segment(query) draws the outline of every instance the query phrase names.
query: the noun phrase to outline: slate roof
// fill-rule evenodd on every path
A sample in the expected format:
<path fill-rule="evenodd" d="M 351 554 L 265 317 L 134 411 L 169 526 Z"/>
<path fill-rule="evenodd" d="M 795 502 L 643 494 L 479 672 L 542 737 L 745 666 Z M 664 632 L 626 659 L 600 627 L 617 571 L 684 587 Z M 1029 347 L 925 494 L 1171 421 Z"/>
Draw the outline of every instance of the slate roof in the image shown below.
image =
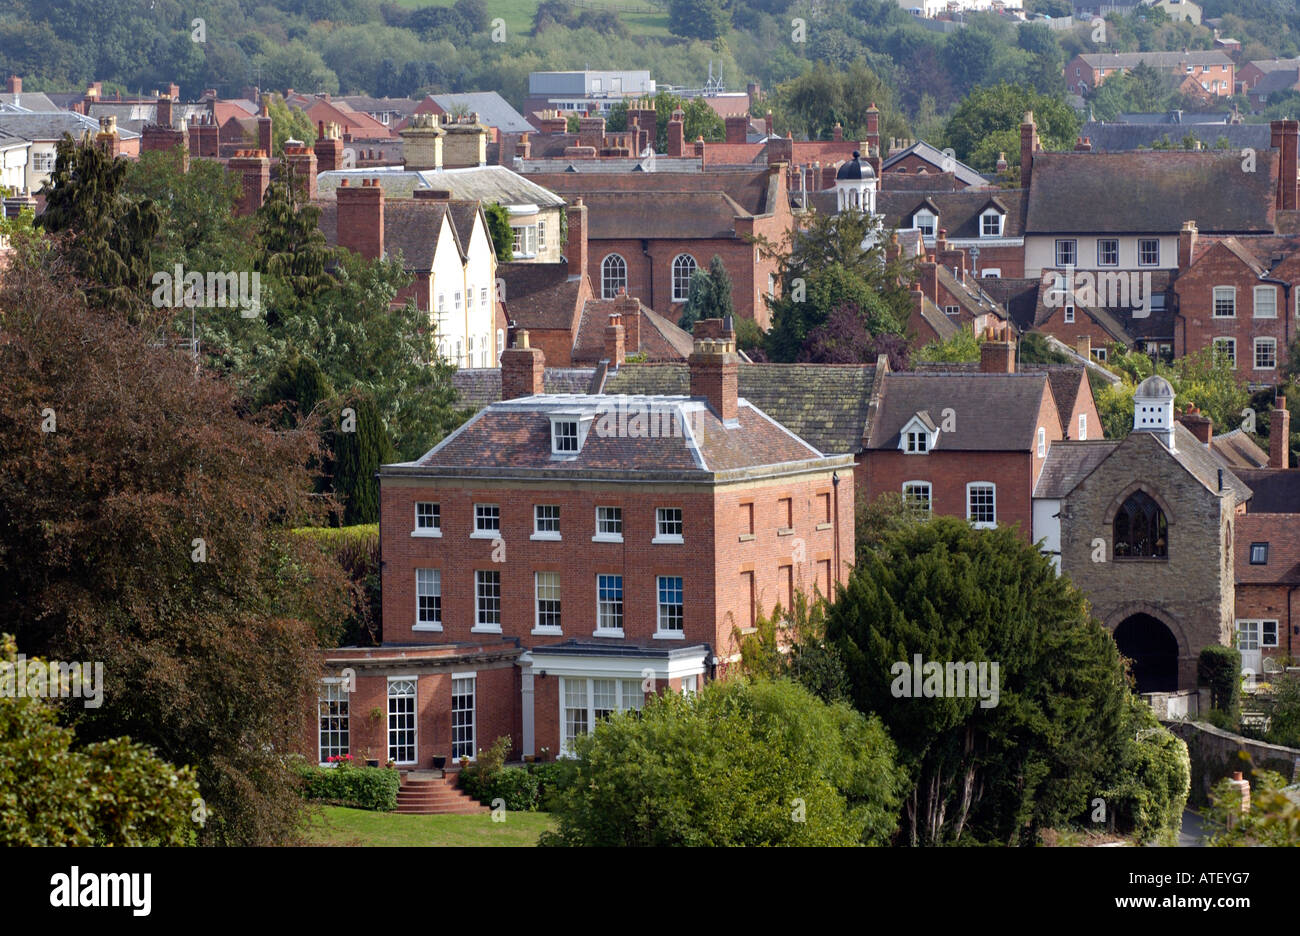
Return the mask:
<path fill-rule="evenodd" d="M 935 192 L 888 190 L 877 193 L 877 209 L 885 215 L 885 227 L 912 227 L 912 215 L 928 200 L 938 209 L 938 228 L 946 230 L 949 239 L 980 238 L 980 213 L 994 201 L 1006 211 L 1002 237 L 1016 238 L 1024 235 L 1023 212 L 1024 192 L 1019 189 L 979 190 L 975 188 L 952 192 Z M 1036 162 L 1033 187 L 1038 187 Z"/>
<path fill-rule="evenodd" d="M 405 270 L 425 272 L 432 270 L 439 239 L 444 233 L 443 218 L 450 220 L 449 234 L 461 258 L 465 259 L 467 246 L 478 211 L 477 203 L 444 202 L 424 199 L 403 198 L 384 200 L 384 247 L 386 256 L 395 256 L 400 250 Z M 317 204 L 321 211 L 319 226 L 331 246 L 337 246 L 337 201 L 325 201 Z"/>
<path fill-rule="evenodd" d="M 921 318 L 934 330 L 940 341 L 946 341 L 954 336 L 960 330 L 960 326 L 927 296 L 922 296 L 921 305 L 919 312 Z"/>
<path fill-rule="evenodd" d="M 496 91 L 473 92 L 437 94 L 429 95 L 445 113 L 450 113 L 461 107 L 467 112 L 479 114 L 480 123 L 505 132 L 526 132 L 533 133 L 536 129 Z"/>
<path fill-rule="evenodd" d="M 1234 65 L 1233 59 L 1221 50 L 1203 51 L 1194 51 L 1110 53 L 1086 53 L 1079 56 L 1085 63 L 1094 68 L 1131 68 L 1143 63 L 1155 68 L 1172 68 L 1188 65 Z"/>
<path fill-rule="evenodd" d="M 882 170 L 888 172 L 892 166 L 909 156 L 914 155 L 941 169 L 945 163 L 945 156 L 943 152 L 927 142 L 918 140 L 904 149 L 892 154 L 882 162 Z M 986 184 L 984 176 L 965 163 L 954 159 L 951 172 L 959 182 L 966 186 L 982 186 Z"/>
<path fill-rule="evenodd" d="M 45 94 L 41 92 L 21 92 L 17 94 L 7 93 L 0 93 L 0 104 L 9 105 L 31 112 L 53 112 L 60 108 Z"/>
<path fill-rule="evenodd" d="M 898 171 L 890 171 L 882 175 L 880 185 L 882 190 L 891 191 L 899 190 L 937 192 L 949 192 L 964 189 L 966 185 L 959 185 L 955 173 L 910 173 Z"/>
<path fill-rule="evenodd" d="M 1152 306 L 1146 316 L 1135 316 L 1135 306 L 1115 308 L 1095 304 L 1091 306 L 1075 301 L 1076 316 L 1085 314 L 1117 342 L 1131 346 L 1139 339 L 1171 339 L 1174 334 L 1175 311 L 1169 300 L 1167 289 L 1173 275 L 1173 271 L 1151 271 L 1151 292 L 1165 297 L 1165 307 Z M 1051 290 L 1041 288 L 1037 294 L 1037 301 L 1033 323 L 1034 328 L 1043 326 L 1058 313 L 1064 302 L 1064 297 L 1053 296 L 1051 301 L 1058 305 L 1047 305 Z"/>
<path fill-rule="evenodd" d="M 389 112 L 409 116 L 415 112 L 421 101 L 409 98 L 383 97 L 375 97 L 364 95 L 348 95 L 335 98 L 334 101 L 346 104 L 351 111 L 372 114 Z"/>
<path fill-rule="evenodd" d="M 77 113 L 66 111 L 44 113 L 0 113 L 0 130 L 28 141 L 57 141 L 66 133 L 71 134 L 74 139 L 79 139 L 87 130 L 93 134 L 99 131 L 98 121 Z M 141 134 L 119 126 L 117 135 L 124 140 L 137 139 Z"/>
<path fill-rule="evenodd" d="M 1261 513 L 1250 512 L 1237 517 L 1233 543 L 1235 580 L 1237 584 L 1300 584 L 1300 523 L 1293 514 Z M 1267 543 L 1267 562 L 1262 564 L 1250 563 L 1252 543 Z"/>
<path fill-rule="evenodd" d="M 902 373 L 885 374 L 881 402 L 872 423 L 868 449 L 898 449 L 901 429 L 919 412 L 941 413 L 952 408 L 956 417 L 954 430 L 941 433 L 934 451 L 1030 451 L 1034 445 L 1040 402 L 1048 386 L 1047 374 L 931 373 Z"/>
<path fill-rule="evenodd" d="M 582 193 L 582 197 L 588 208 L 589 239 L 624 239 L 647 238 L 674 239 L 713 239 L 734 237 L 735 218 L 748 216 L 746 209 L 724 192 L 686 192 L 672 196 L 670 209 L 665 195 L 661 192 L 645 191 L 613 192 L 594 191 Z"/>
<path fill-rule="evenodd" d="M 869 405 L 877 376 L 875 364 L 836 365 L 812 364 L 742 364 L 738 371 L 739 396 L 748 400 L 800 437 L 825 453 L 855 453 L 861 451 L 868 431 Z M 611 393 L 686 394 L 689 390 L 689 372 L 687 364 L 627 364 L 607 378 L 605 391 Z"/>
<path fill-rule="evenodd" d="M 578 299 L 581 283 L 580 277 L 570 274 L 567 259 L 556 262 L 535 263 L 529 262 L 500 263 L 497 268 L 497 275 L 504 283 L 503 303 L 508 318 L 520 328 L 528 330 L 558 330 L 573 331 L 579 314 Z"/>
<path fill-rule="evenodd" d="M 1290 69 L 1281 69 L 1271 70 L 1267 73 L 1247 92 L 1253 95 L 1265 95 L 1294 89 L 1300 81 L 1300 69 L 1293 64 Z"/>
<path fill-rule="evenodd" d="M 645 197 L 657 207 L 659 214 L 686 214 L 677 207 L 681 198 L 692 194 L 723 195 L 740 207 L 736 214 L 757 216 L 771 213 L 777 208 L 775 198 L 779 183 L 777 177 L 766 166 L 759 168 L 714 170 L 691 173 L 648 173 L 644 175 L 624 173 L 549 173 L 530 176 L 535 182 L 571 199 L 580 195 L 589 205 L 598 193 L 633 193 Z M 597 212 L 589 212 L 590 224 L 599 224 Z M 634 237 L 653 236 L 633 233 Z M 664 210 L 671 203 L 672 211 Z"/>
<path fill-rule="evenodd" d="M 319 173 L 318 190 L 322 198 L 332 198 L 342 179 L 348 178 L 353 186 L 366 178 L 377 179 L 387 197 L 409 196 L 415 189 L 448 190 L 454 200 L 470 200 L 511 205 L 534 204 L 542 208 L 562 206 L 565 202 L 554 193 L 503 166 L 482 166 L 456 169 L 409 171 L 399 167 L 378 167 L 367 169 L 337 170 Z"/>
<path fill-rule="evenodd" d="M 988 277 L 981 280 L 980 287 L 1005 309 L 1009 318 L 1019 332 L 1029 331 L 1035 324 L 1038 307 L 1038 293 L 1041 282 L 1040 278 L 1010 278 Z"/>
<path fill-rule="evenodd" d="M 692 335 L 642 304 L 639 308 L 639 348 L 633 349 L 627 345 L 627 353 L 644 355 L 647 362 L 687 360 L 694 349 Z M 590 299 L 585 302 L 574 339 L 572 358 L 574 362 L 597 361 L 605 358 L 604 331 L 611 313 L 619 311 L 618 300 Z M 629 323 L 625 312 L 622 319 L 627 334 Z"/>
<path fill-rule="evenodd" d="M 1252 498 L 1252 489 L 1232 471 L 1230 466 L 1210 448 L 1200 442 L 1184 425 L 1176 422 L 1174 426 L 1175 442 L 1174 457 L 1181 464 L 1209 490 L 1213 492 L 1218 491 L 1218 472 L 1222 468 L 1224 489 L 1232 491 L 1238 504 Z M 1131 433 L 1130 438 L 1134 435 L 1151 435 L 1159 441 L 1155 433 Z"/>
<path fill-rule="evenodd" d="M 459 405 L 477 411 L 501 399 L 501 372 L 498 368 L 459 368 L 452 374 L 452 382 L 457 392 Z M 564 394 L 587 393 L 591 386 L 595 370 L 591 368 L 558 368 L 546 367 L 543 371 L 543 389 L 546 394 Z"/>
<path fill-rule="evenodd" d="M 1268 148 L 1257 153 L 1257 172 L 1242 172 L 1240 154 L 1211 152 L 1035 153 L 1025 228 L 1027 234 L 1158 233 L 1177 234 L 1186 220 L 1195 220 L 1200 231 L 1210 233 L 1271 233 L 1273 229 L 1274 184 L 1278 153 Z"/>
<path fill-rule="evenodd" d="M 1091 140 L 1093 152 L 1120 152 L 1151 148 L 1155 143 L 1163 143 L 1167 139 L 1174 147 L 1180 147 L 1184 138 L 1189 135 L 1201 141 L 1205 148 L 1214 149 L 1222 138 L 1228 139 L 1230 151 L 1240 154 L 1241 149 L 1248 147 L 1258 150 L 1270 148 L 1271 132 L 1269 124 L 1155 124 L 1111 123 L 1090 121 L 1085 123 L 1079 135 Z"/>
<path fill-rule="evenodd" d="M 1119 440 L 1096 440 L 1078 441 L 1055 441 L 1049 449 L 1032 496 L 1039 499 L 1063 499 L 1119 446 Z"/>
<path fill-rule="evenodd" d="M 1246 433 L 1239 428 L 1211 437 L 1210 445 L 1219 456 L 1234 469 L 1254 469 L 1268 467 L 1268 454 Z"/>
<path fill-rule="evenodd" d="M 640 475 L 667 480 L 706 480 L 717 473 L 740 472 L 823 459 L 821 453 L 744 400 L 740 401 L 735 424 L 727 427 L 702 398 L 579 394 L 528 397 L 491 404 L 415 462 L 384 466 L 382 474 L 421 474 L 430 469 L 489 476 L 574 478 L 596 476 L 620 479 Z M 572 457 L 552 457 L 550 414 L 583 413 L 594 420 L 580 451 Z M 650 426 L 664 427 L 659 436 L 621 431 L 601 432 L 602 420 L 626 427 L 630 419 L 640 414 L 648 416 Z"/>
<path fill-rule="evenodd" d="M 1300 514 L 1300 470 L 1294 469 L 1287 470 L 1263 468 L 1254 470 L 1238 469 L 1237 473 L 1255 494 L 1248 507 L 1248 512 Z"/>
<path fill-rule="evenodd" d="M 523 159 L 517 162 L 518 171 L 527 174 L 569 173 L 578 174 L 653 172 L 658 173 L 695 173 L 700 171 L 701 163 L 699 157 L 671 157 L 660 154 L 648 154 L 638 157 L 602 157 L 597 159 L 565 157 L 561 156 Z"/>

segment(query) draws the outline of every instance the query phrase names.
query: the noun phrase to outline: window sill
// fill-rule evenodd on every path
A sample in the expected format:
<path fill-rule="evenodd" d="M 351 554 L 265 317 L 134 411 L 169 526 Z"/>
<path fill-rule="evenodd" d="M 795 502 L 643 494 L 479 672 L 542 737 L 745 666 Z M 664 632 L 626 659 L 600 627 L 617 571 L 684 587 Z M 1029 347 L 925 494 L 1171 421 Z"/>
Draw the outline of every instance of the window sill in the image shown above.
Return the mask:
<path fill-rule="evenodd" d="M 500 538 L 500 531 L 475 531 L 470 534 L 470 539 L 479 539 L 494 540 Z"/>
<path fill-rule="evenodd" d="M 778 536 L 789 536 L 794 534 L 795 532 L 794 528 L 790 527 L 785 528 L 778 528 L 777 533 Z"/>
<path fill-rule="evenodd" d="M 597 543 L 615 543 L 620 544 L 624 542 L 623 535 L 598 534 L 593 536 L 591 541 Z"/>
<path fill-rule="evenodd" d="M 652 539 L 652 544 L 678 544 L 676 545 L 684 544 L 684 540 L 683 536 L 677 535 L 670 535 L 666 536 L 657 536 Z"/>
<path fill-rule="evenodd" d="M 416 632 L 442 632 L 443 628 L 441 624 L 418 623 L 412 626 L 412 630 Z"/>
<path fill-rule="evenodd" d="M 598 629 L 593 632 L 593 637 L 617 638 L 620 639 L 624 638 L 624 631 L 621 627 L 620 629 Z"/>
<path fill-rule="evenodd" d="M 818 531 L 823 531 L 832 529 L 833 525 L 831 522 L 821 522 L 816 525 L 815 529 Z"/>
<path fill-rule="evenodd" d="M 410 534 L 412 538 L 441 538 L 442 534 L 441 530 L 429 530 L 413 530 Z"/>
<path fill-rule="evenodd" d="M 997 522 L 985 523 L 980 523 L 972 522 L 971 526 L 976 529 L 997 529 Z"/>
<path fill-rule="evenodd" d="M 684 640 L 685 636 L 683 631 L 657 631 L 651 636 L 657 640 Z"/>
<path fill-rule="evenodd" d="M 738 542 L 751 542 L 755 540 L 757 536 L 753 533 L 747 533 L 738 535 Z"/>
<path fill-rule="evenodd" d="M 535 627 L 531 632 L 532 635 L 562 636 L 562 628 L 554 627 Z"/>
<path fill-rule="evenodd" d="M 501 628 L 498 624 L 497 626 L 475 626 L 471 628 L 471 633 L 480 633 L 501 634 L 502 632 Z"/>
<path fill-rule="evenodd" d="M 560 542 L 563 536 L 559 533 L 540 533 L 534 532 L 530 537 L 530 541 Z"/>

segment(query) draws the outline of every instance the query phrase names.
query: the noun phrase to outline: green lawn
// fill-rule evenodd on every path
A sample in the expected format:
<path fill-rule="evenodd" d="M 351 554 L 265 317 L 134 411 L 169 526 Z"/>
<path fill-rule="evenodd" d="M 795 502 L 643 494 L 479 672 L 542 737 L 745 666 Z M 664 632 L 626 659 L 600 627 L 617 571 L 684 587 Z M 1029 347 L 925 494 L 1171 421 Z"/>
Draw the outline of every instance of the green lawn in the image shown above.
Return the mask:
<path fill-rule="evenodd" d="M 586 0 L 578 9 L 612 10 L 618 12 L 632 36 L 670 36 L 667 27 L 668 16 L 666 8 L 659 8 L 650 0 Z M 503 18 L 511 34 L 526 32 L 531 29 L 533 19 L 539 0 L 486 0 L 490 18 Z M 411 9 L 428 6 L 451 6 L 454 0 L 396 0 L 397 5 Z"/>
<path fill-rule="evenodd" d="M 328 846 L 535 846 L 541 832 L 553 828 L 554 823 L 549 814 L 540 812 L 509 812 L 503 822 L 493 822 L 490 814 L 460 815 L 403 815 L 340 807 L 326 806 L 311 814 L 304 834 L 305 844 Z"/>

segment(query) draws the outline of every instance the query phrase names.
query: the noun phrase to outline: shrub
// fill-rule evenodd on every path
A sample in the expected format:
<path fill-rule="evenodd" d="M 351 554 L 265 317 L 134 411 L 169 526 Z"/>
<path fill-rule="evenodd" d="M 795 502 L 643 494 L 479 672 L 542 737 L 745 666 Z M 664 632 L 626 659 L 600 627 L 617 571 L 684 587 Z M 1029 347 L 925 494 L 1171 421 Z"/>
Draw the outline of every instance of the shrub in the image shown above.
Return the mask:
<path fill-rule="evenodd" d="M 510 737 L 504 735 L 497 738 L 488 750 L 479 749 L 476 761 L 464 767 L 460 772 L 458 780 L 460 788 L 469 796 L 485 804 L 489 804 L 492 798 L 491 792 L 493 779 L 502 770 L 512 744 Z"/>
<path fill-rule="evenodd" d="M 510 811 L 532 811 L 537 809 L 539 785 L 537 778 L 526 768 L 512 766 L 500 768 L 484 785 L 485 805 L 493 805 L 497 799 L 502 800 L 505 808 Z"/>
<path fill-rule="evenodd" d="M 1110 786 L 1101 793 L 1110 815 L 1110 827 L 1120 832 L 1133 834 L 1140 842 L 1158 841 L 1163 844 L 1172 844 L 1182 823 L 1182 815 L 1190 789 L 1191 771 L 1189 754 L 1185 742 L 1161 726 L 1150 706 L 1131 694 L 1128 701 L 1129 731 Z"/>
<path fill-rule="evenodd" d="M 546 811 L 552 811 L 551 799 L 566 788 L 577 774 L 577 762 L 567 758 L 556 762 L 531 764 L 529 768 L 537 781 L 538 787 L 537 799 L 539 808 Z"/>
<path fill-rule="evenodd" d="M 1210 688 L 1212 709 L 1222 712 L 1224 724 L 1214 720 L 1211 713 L 1211 723 L 1217 727 L 1234 730 L 1239 717 L 1240 704 L 1241 655 L 1237 649 L 1218 645 L 1209 645 L 1201 651 L 1198 661 L 1198 685 Z"/>
<path fill-rule="evenodd" d="M 396 808 L 400 777 L 398 772 L 392 769 L 355 767 L 345 761 L 334 767 L 322 767 L 303 764 L 298 769 L 303 781 L 303 798 L 340 806 L 379 811 L 391 811 Z"/>

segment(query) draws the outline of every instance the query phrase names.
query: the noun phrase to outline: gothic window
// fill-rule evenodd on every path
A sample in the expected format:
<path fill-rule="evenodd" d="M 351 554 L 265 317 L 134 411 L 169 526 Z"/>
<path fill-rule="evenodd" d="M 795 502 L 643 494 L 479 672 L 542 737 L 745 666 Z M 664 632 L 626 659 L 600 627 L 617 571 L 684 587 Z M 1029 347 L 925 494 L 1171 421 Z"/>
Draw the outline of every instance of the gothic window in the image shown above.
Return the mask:
<path fill-rule="evenodd" d="M 1141 491 L 1135 491 L 1123 504 L 1116 515 L 1113 525 L 1113 555 L 1116 559 L 1137 558 L 1151 558 L 1168 559 L 1167 522 L 1164 514 L 1153 498 Z"/>

